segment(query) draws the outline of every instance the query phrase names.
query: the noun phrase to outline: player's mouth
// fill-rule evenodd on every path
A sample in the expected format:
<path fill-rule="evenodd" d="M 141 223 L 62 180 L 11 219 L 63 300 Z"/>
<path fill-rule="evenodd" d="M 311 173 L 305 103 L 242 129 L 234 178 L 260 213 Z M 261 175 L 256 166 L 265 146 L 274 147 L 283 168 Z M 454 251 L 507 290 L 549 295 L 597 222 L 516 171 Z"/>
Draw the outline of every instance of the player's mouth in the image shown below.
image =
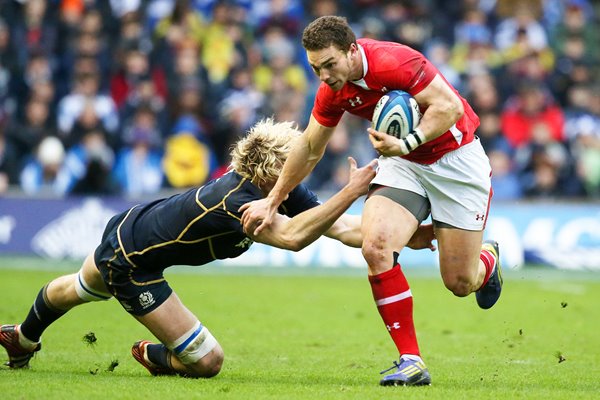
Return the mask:
<path fill-rule="evenodd" d="M 330 82 L 326 82 L 330 87 L 331 88 L 335 90 L 337 85 L 338 85 L 339 81 L 334 81 Z"/>

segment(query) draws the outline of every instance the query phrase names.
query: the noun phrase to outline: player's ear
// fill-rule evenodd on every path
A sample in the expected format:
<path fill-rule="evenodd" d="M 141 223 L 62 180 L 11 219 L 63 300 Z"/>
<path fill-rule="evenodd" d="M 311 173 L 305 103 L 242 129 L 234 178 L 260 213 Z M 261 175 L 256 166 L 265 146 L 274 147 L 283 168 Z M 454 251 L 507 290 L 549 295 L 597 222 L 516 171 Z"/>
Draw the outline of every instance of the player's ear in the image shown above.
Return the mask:
<path fill-rule="evenodd" d="M 350 46 L 348 54 L 351 56 L 353 56 L 358 51 L 358 47 L 356 43 L 352 43 Z"/>

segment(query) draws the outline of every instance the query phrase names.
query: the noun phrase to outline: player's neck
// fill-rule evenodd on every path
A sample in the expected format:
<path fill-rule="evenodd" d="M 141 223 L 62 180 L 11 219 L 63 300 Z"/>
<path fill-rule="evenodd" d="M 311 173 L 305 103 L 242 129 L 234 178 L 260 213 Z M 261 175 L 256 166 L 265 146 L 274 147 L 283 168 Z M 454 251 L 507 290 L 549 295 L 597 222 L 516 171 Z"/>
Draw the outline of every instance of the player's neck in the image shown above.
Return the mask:
<path fill-rule="evenodd" d="M 361 51 L 357 51 L 351 55 L 350 66 L 351 64 L 351 71 L 349 75 L 349 81 L 356 81 L 362 79 L 364 76 L 364 68 L 362 59 L 362 55 Z"/>

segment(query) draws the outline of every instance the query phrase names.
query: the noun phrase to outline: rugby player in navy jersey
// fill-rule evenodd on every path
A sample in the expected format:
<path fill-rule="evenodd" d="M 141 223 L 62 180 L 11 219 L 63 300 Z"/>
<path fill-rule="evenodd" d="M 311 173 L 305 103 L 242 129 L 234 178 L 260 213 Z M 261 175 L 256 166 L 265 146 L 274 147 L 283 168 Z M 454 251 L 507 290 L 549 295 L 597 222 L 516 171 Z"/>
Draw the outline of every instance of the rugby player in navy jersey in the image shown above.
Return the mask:
<path fill-rule="evenodd" d="M 190 377 L 211 377 L 220 372 L 224 356 L 222 348 L 212 334 L 178 298 L 164 278 L 163 271 L 173 265 L 203 265 L 214 260 L 237 257 L 246 251 L 254 241 L 293 251 L 300 250 L 324 234 L 353 247 L 361 247 L 360 217 L 342 214 L 356 199 L 367 192 L 369 182 L 375 175 L 376 160 L 359 169 L 350 157 L 350 178 L 348 184 L 323 204 L 302 184 L 296 187 L 282 204 L 272 224 L 257 235 L 244 233 L 240 220 L 242 205 L 267 195 L 275 183 L 295 139 L 300 133 L 290 122 L 276 123 L 269 119 L 258 123 L 232 148 L 230 172 L 205 185 L 171 197 L 136 206 L 113 217 L 107 224 L 100 245 L 87 257 L 78 273 L 63 276 L 53 280 L 41 289 L 24 321 L 17 325 L 1 325 L 0 330 L 0 344 L 6 349 L 9 359 L 7 365 L 12 368 L 28 367 L 30 359 L 41 347 L 40 339 L 44 330 L 73 307 L 88 302 L 116 298 L 123 307 L 162 342 L 137 341 L 132 348 L 132 356 L 154 375 L 180 375 Z M 433 228 L 429 225 L 418 230 L 410 244 L 411 248 L 433 248 Z"/>

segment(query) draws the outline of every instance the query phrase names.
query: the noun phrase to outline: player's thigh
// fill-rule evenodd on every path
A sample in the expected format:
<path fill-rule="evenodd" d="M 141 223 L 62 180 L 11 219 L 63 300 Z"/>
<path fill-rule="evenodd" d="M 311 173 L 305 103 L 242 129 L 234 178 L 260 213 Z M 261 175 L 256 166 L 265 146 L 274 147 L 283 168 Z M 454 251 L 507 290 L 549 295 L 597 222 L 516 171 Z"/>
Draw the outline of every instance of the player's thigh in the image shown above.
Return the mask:
<path fill-rule="evenodd" d="M 489 162 L 478 139 L 446 155 L 430 166 L 413 165 L 413 167 L 419 170 L 420 179 L 427 193 L 431 206 L 431 215 L 433 220 L 447 224 L 453 227 L 469 231 L 480 231 L 484 229 L 492 193 L 490 176 L 491 172 Z"/>
<path fill-rule="evenodd" d="M 81 277 L 84 281 L 89 287 L 91 289 L 97 292 L 104 293 L 110 293 L 104 282 L 103 278 L 98 269 L 95 263 L 93 253 L 88 255 L 84 261 L 80 270 Z"/>
<path fill-rule="evenodd" d="M 472 281 L 476 280 L 479 268 L 479 257 L 483 235 L 483 231 L 472 231 L 454 228 L 436 226 L 434 221 L 435 232 L 438 244 L 440 270 L 443 280 L 447 285 L 457 281 Z"/>
<path fill-rule="evenodd" d="M 361 229 L 363 236 L 363 245 L 362 250 L 369 267 L 369 273 L 376 274 L 383 272 L 393 267 L 394 259 L 394 252 L 399 252 L 407 243 L 417 228 L 419 221 L 409 210 L 402 205 L 387 197 L 375 194 L 368 197 L 363 210 Z"/>
<path fill-rule="evenodd" d="M 180 300 L 176 293 L 172 292 L 166 300 L 159 306 L 147 314 L 143 315 L 134 315 L 136 319 L 149 329 L 161 342 L 166 344 L 175 342 L 190 330 L 197 323 L 198 319 Z"/>

